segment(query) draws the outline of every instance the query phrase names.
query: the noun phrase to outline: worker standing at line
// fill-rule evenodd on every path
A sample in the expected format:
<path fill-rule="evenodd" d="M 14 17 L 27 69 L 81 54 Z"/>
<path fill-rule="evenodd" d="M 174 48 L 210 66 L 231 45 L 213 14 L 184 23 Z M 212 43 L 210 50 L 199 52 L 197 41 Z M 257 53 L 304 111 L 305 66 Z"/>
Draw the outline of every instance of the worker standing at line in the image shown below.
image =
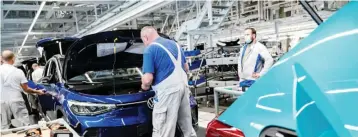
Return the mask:
<path fill-rule="evenodd" d="M 28 111 L 21 93 L 23 91 L 30 93 L 39 95 L 43 95 L 45 93 L 41 90 L 36 90 L 28 87 L 27 82 L 28 82 L 23 72 L 19 69 L 13 66 L 15 62 L 15 56 L 13 52 L 8 50 L 2 52 L 3 65 L 0 66 L 0 76 L 1 96 L 0 100 L 1 104 L 1 129 L 7 129 L 10 127 L 11 119 L 12 114 L 17 121 L 21 122 L 22 126 L 28 126 L 30 123 Z"/>
<path fill-rule="evenodd" d="M 31 75 L 32 75 L 32 80 L 37 83 L 42 77 L 42 75 L 44 70 L 36 63 L 35 63 L 31 65 L 33 66 L 32 67 L 34 71 L 33 71 Z"/>
<path fill-rule="evenodd" d="M 152 86 L 152 87 L 156 94 L 154 101 L 155 102 L 153 110 L 153 137 L 174 137 L 177 123 L 178 123 L 182 132 L 184 137 L 196 137 L 196 134 L 192 124 L 189 95 L 190 97 L 190 91 L 187 84 L 188 84 L 187 75 L 185 71 L 188 71 L 188 66 L 183 52 L 180 46 L 174 41 L 160 37 L 154 27 L 148 26 L 141 29 L 141 38 L 146 48 L 143 55 L 143 66 L 142 89 L 147 90 Z"/>
<path fill-rule="evenodd" d="M 244 35 L 245 39 L 245 45 L 241 48 L 238 61 L 238 73 L 240 80 L 240 82 L 247 80 L 255 80 L 259 78 L 265 74 L 270 68 L 273 64 L 273 59 L 268 50 L 265 46 L 256 40 L 256 30 L 253 28 L 246 28 L 245 31 Z"/>

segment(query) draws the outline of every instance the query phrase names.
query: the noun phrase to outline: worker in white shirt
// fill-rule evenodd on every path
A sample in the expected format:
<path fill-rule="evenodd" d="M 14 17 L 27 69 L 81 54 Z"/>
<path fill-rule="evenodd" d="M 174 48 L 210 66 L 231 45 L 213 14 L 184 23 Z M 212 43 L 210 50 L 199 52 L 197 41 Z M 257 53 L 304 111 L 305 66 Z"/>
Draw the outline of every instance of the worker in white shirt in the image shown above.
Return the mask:
<path fill-rule="evenodd" d="M 32 67 L 34 71 L 33 70 L 31 77 L 32 75 L 32 80 L 36 83 L 42 78 L 43 72 L 44 71 L 37 63 L 33 63 L 35 64 L 32 64 Z"/>
<path fill-rule="evenodd" d="M 238 69 L 238 73 L 240 80 L 240 82 L 245 81 L 252 81 L 257 79 L 264 75 L 270 68 L 273 64 L 273 59 L 267 48 L 262 44 L 256 40 L 256 30 L 253 28 L 248 28 L 246 29 L 245 30 L 245 45 L 241 48 L 239 56 Z"/>
<path fill-rule="evenodd" d="M 21 92 L 25 91 L 25 92 L 33 94 L 42 95 L 45 93 L 41 90 L 32 89 L 28 87 L 27 82 L 28 82 L 23 72 L 19 69 L 13 66 L 15 60 L 15 56 L 13 52 L 9 50 L 6 50 L 2 52 L 3 65 L 0 66 L 0 81 L 1 91 L 0 89 L 1 95 L 0 99 L 1 105 L 1 129 L 7 129 L 10 127 L 11 119 L 12 114 L 16 120 L 22 124 L 19 126 L 26 126 L 30 124 L 29 115 L 23 98 Z"/>

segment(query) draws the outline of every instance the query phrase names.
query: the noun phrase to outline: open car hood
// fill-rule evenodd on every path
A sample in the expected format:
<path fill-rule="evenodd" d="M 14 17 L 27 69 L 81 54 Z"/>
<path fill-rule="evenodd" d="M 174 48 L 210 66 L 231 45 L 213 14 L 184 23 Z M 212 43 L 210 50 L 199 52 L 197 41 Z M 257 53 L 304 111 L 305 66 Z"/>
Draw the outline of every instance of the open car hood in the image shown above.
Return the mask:
<path fill-rule="evenodd" d="M 65 56 L 63 67 L 64 72 L 63 77 L 66 81 L 76 76 L 81 75 L 88 71 L 108 70 L 116 68 L 142 67 L 143 52 L 145 47 L 140 37 L 140 30 L 119 30 L 117 31 L 112 31 L 102 32 L 85 36 L 81 38 L 70 46 Z"/>
<path fill-rule="evenodd" d="M 49 38 L 43 39 L 37 42 L 36 47 L 40 51 L 41 57 L 38 62 L 42 65 L 44 65 L 47 61 L 49 59 L 53 56 L 57 54 L 60 54 L 61 52 L 60 53 L 59 43 L 61 43 L 62 55 L 63 54 L 65 54 L 68 49 L 78 38 L 66 37 L 64 38 L 59 38 L 61 39 L 53 38 Z"/>
<path fill-rule="evenodd" d="M 21 64 L 28 66 L 26 67 L 31 67 L 31 66 L 33 63 L 37 63 L 39 61 L 35 58 L 30 58 L 32 59 L 28 59 L 21 62 Z"/>
<path fill-rule="evenodd" d="M 37 58 L 30 58 L 32 59 L 25 60 L 20 63 L 25 66 L 26 71 L 31 70 L 32 70 L 32 64 L 37 63 L 38 63 L 38 62 Z"/>

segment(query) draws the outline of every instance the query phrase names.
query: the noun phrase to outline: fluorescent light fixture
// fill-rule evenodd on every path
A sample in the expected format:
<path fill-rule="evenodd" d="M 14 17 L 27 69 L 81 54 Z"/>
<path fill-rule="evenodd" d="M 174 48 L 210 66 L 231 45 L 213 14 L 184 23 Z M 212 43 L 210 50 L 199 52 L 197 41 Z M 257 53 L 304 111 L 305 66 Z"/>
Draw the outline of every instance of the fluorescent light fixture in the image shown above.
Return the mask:
<path fill-rule="evenodd" d="M 55 5 L 51 8 L 54 9 L 59 9 L 60 7 L 56 5 L 58 4 L 54 3 L 53 5 Z"/>
<path fill-rule="evenodd" d="M 81 7 L 86 5 L 88 4 L 79 4 L 77 5 L 73 6 L 75 7 Z"/>

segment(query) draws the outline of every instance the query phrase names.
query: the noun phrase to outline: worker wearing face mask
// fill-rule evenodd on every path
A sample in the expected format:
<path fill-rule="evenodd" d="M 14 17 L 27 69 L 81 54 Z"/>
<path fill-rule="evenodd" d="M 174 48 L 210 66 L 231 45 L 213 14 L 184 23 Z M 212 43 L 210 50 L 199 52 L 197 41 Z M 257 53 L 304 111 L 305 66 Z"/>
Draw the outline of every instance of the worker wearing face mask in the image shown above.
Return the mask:
<path fill-rule="evenodd" d="M 240 82 L 247 81 L 252 81 L 257 79 L 264 75 L 269 69 L 272 65 L 273 63 L 273 59 L 268 50 L 265 46 L 256 40 L 256 30 L 253 28 L 248 28 L 246 29 L 245 30 L 245 43 L 243 47 L 241 48 L 239 56 L 238 69 L 238 73 L 240 80 Z"/>

